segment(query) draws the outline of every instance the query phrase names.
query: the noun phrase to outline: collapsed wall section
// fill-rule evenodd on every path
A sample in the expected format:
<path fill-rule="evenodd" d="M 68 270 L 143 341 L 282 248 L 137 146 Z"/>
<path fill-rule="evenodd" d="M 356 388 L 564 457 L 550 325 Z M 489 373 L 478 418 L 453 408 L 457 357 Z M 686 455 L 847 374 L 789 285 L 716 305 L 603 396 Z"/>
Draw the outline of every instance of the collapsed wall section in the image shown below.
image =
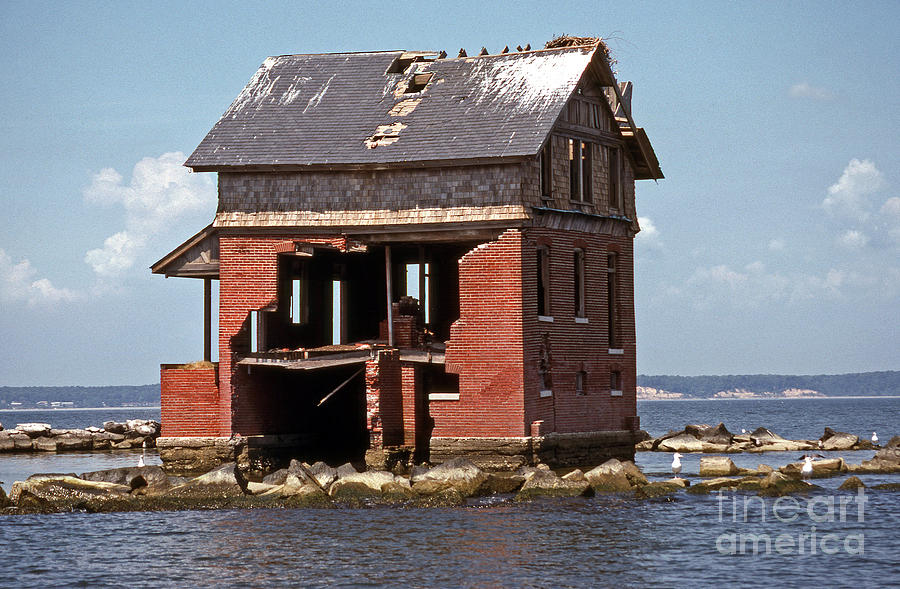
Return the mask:
<path fill-rule="evenodd" d="M 500 235 L 497 240 L 480 245 L 463 256 L 459 261 L 460 318 L 451 326 L 451 338 L 447 343 L 445 366 L 447 372 L 459 374 L 459 400 L 431 401 L 428 406 L 434 422 L 433 437 L 474 436 L 526 436 L 523 401 L 522 259 L 523 239 L 521 230 L 511 229 Z"/>

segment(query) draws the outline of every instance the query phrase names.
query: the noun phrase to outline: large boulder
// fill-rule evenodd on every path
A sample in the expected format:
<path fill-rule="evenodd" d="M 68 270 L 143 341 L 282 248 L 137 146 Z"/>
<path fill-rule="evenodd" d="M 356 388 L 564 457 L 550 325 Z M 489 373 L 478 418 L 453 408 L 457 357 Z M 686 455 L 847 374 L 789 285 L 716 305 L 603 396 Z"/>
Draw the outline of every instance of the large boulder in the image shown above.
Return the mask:
<path fill-rule="evenodd" d="M 859 440 L 858 436 L 844 432 L 838 432 L 826 426 L 823 436 L 818 439 L 822 442 L 822 450 L 849 450 L 855 446 Z"/>
<path fill-rule="evenodd" d="M 759 494 L 763 496 L 774 496 L 776 497 L 799 492 L 806 492 L 818 488 L 816 486 L 797 478 L 787 476 L 780 472 L 773 472 L 760 480 L 760 489 Z"/>
<path fill-rule="evenodd" d="M 825 459 L 815 460 L 811 462 L 813 471 L 812 478 L 822 478 L 834 476 L 843 472 L 847 472 L 849 469 L 842 458 Z M 778 471 L 790 477 L 797 478 L 801 478 L 801 470 L 805 462 L 795 462 L 786 465 L 779 468 Z"/>
<path fill-rule="evenodd" d="M 525 482 L 525 477 L 515 472 L 500 472 L 494 473 L 487 473 L 488 477 L 479 490 L 479 494 L 483 495 L 502 494 L 516 493 Z"/>
<path fill-rule="evenodd" d="M 655 481 L 639 487 L 635 488 L 635 497 L 641 499 L 648 499 L 668 496 L 676 493 L 685 487 L 681 485 L 670 481 Z"/>
<path fill-rule="evenodd" d="M 92 434 L 83 430 L 71 430 L 63 434 L 55 437 L 57 451 L 87 451 L 92 450 L 93 446 Z"/>
<path fill-rule="evenodd" d="M 430 481 L 445 482 L 451 487 L 457 489 L 463 497 L 469 497 L 475 495 L 483 484 L 488 480 L 488 474 L 482 470 L 469 459 L 460 457 L 449 460 L 424 472 L 416 471 L 410 480 L 412 484 L 422 481 Z"/>
<path fill-rule="evenodd" d="M 127 427 L 125 423 L 123 423 L 112 421 L 107 421 L 103 423 L 103 429 L 110 433 L 121 434 L 125 434 Z"/>
<path fill-rule="evenodd" d="M 57 452 L 57 442 L 55 438 L 51 437 L 40 437 L 33 440 L 33 449 L 37 451 L 50 452 Z"/>
<path fill-rule="evenodd" d="M 702 425 L 689 425 L 685 427 L 685 433 L 691 435 L 704 442 L 712 444 L 727 446 L 731 444 L 734 440 L 734 435 L 724 425 L 724 423 L 720 423 L 716 426 Z"/>
<path fill-rule="evenodd" d="M 408 484 L 406 480 L 387 471 L 367 471 L 362 473 L 356 472 L 343 476 L 332 483 L 328 492 L 330 496 L 336 499 L 350 499 L 380 496 L 383 486 L 389 483 L 400 482 L 402 485 L 404 481 Z"/>
<path fill-rule="evenodd" d="M 2 487 L 0 487 L 0 509 L 8 507 L 11 503 L 8 497 Z"/>
<path fill-rule="evenodd" d="M 322 489 L 328 489 L 331 484 L 338 478 L 338 470 L 321 461 L 316 462 L 310 466 L 303 463 L 298 463 L 292 460 L 288 470 L 293 474 L 299 475 L 302 471 L 303 476 L 299 478 L 310 478 L 316 482 Z"/>
<path fill-rule="evenodd" d="M 585 477 L 591 484 L 596 491 L 618 492 L 623 489 L 622 478 L 624 477 L 626 483 L 630 486 L 643 485 L 649 482 L 641 471 L 632 461 L 623 461 L 613 458 L 585 473 Z"/>
<path fill-rule="evenodd" d="M 90 511 L 103 511 L 128 500 L 131 490 L 128 486 L 105 482 L 87 481 L 68 475 L 55 475 L 57 476 L 32 477 L 25 481 L 14 482 L 9 498 L 18 508 L 56 511 L 78 509 L 84 509 Z"/>
<path fill-rule="evenodd" d="M 31 438 L 35 438 L 50 435 L 51 425 L 46 423 L 41 423 L 32 422 L 28 423 L 17 424 L 15 429 L 20 432 L 25 434 Z"/>
<path fill-rule="evenodd" d="M 758 446 L 780 442 L 786 442 L 787 440 L 781 436 L 764 427 L 759 427 L 748 435 L 749 439 L 754 446 Z"/>
<path fill-rule="evenodd" d="M 240 497 L 246 494 L 247 481 L 237 468 L 236 462 L 224 464 L 211 471 L 163 491 L 164 495 L 181 498 L 214 499 Z"/>
<path fill-rule="evenodd" d="M 702 457 L 700 461 L 699 474 L 702 477 L 719 477 L 735 475 L 739 473 L 739 469 L 730 458 L 721 456 L 712 456 L 710 457 Z"/>
<path fill-rule="evenodd" d="M 659 451 L 674 452 L 682 452 L 686 453 L 703 451 L 703 442 L 689 434 L 683 433 L 672 437 L 668 438 L 660 442 L 657 448 Z"/>
<path fill-rule="evenodd" d="M 172 486 L 168 476 L 161 466 L 152 465 L 139 467 L 125 467 L 82 473 L 79 478 L 87 481 L 106 482 L 127 486 L 133 490 L 145 488 L 149 490 L 163 490 Z"/>
<path fill-rule="evenodd" d="M 565 480 L 549 470 L 537 470 L 526 477 L 525 481 L 515 498 L 518 502 L 543 497 L 572 497 L 593 495 L 593 489 L 588 481 L 577 481 Z"/>

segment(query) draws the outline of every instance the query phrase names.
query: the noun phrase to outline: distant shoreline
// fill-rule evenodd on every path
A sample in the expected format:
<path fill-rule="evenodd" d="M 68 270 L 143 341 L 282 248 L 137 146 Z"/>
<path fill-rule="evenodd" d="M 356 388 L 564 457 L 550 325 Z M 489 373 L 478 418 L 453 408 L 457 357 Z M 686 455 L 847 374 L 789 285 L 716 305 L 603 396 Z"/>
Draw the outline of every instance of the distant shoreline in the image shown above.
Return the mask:
<path fill-rule="evenodd" d="M 714 397 L 699 398 L 695 397 L 683 398 L 655 398 L 637 397 L 637 401 L 676 401 L 680 402 L 701 401 L 758 401 L 762 400 L 773 401 L 796 400 L 817 400 L 840 399 L 899 399 L 900 395 L 869 395 L 867 396 L 820 396 L 798 397 L 752 397 L 748 398 L 736 397 L 732 398 Z"/>
<path fill-rule="evenodd" d="M 0 412 L 28 412 L 43 411 L 52 412 L 79 411 L 94 411 L 117 410 L 159 410 L 161 406 L 109 406 L 105 407 L 76 407 L 54 408 L 28 408 L 0 409 Z"/>

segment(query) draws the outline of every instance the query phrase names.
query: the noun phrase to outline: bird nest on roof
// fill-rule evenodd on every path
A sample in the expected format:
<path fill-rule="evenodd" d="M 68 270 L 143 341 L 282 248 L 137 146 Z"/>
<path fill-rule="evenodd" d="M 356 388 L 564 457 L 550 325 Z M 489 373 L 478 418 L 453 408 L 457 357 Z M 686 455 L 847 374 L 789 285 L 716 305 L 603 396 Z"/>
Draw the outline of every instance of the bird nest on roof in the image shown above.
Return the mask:
<path fill-rule="evenodd" d="M 586 46 L 596 45 L 602 53 L 608 64 L 612 67 L 617 61 L 611 57 L 609 49 L 605 42 L 599 37 L 580 37 L 563 34 L 545 43 L 544 49 L 552 49 L 565 47 Z"/>

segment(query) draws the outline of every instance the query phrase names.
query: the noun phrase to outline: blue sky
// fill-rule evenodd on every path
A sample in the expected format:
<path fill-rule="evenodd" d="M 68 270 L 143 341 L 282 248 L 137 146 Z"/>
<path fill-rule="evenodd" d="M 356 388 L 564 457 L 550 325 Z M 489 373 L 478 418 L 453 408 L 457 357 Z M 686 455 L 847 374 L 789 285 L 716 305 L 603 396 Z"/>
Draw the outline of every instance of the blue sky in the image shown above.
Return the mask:
<path fill-rule="evenodd" d="M 540 45 L 559 33 L 606 37 L 617 61 L 619 79 L 634 81 L 634 117 L 649 133 L 667 179 L 638 184 L 638 208 L 644 230 L 637 239 L 636 284 L 639 372 L 652 374 L 827 373 L 900 369 L 900 83 L 899 2 L 680 3 L 648 2 L 257 3 L 5 2 L 0 3 L 0 130 L 0 311 L 0 385 L 133 384 L 157 382 L 159 363 L 194 361 L 202 356 L 202 282 L 151 275 L 147 267 L 210 221 L 216 208 L 213 174 L 190 174 L 180 166 L 268 55 L 398 49 L 498 51 L 505 45 Z"/>

